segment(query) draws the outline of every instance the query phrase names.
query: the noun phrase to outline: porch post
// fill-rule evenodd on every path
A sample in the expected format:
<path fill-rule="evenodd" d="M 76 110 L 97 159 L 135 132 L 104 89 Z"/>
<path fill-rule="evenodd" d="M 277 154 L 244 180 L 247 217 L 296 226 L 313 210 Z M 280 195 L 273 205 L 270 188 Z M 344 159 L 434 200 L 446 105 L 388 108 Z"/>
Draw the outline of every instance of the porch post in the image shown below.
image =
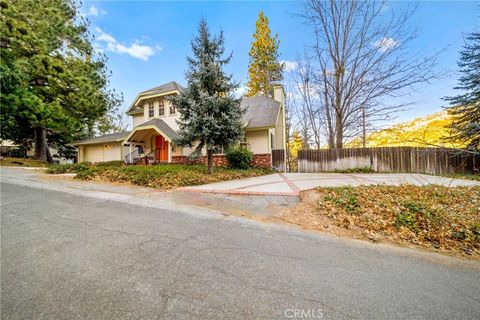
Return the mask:
<path fill-rule="evenodd" d="M 168 142 L 168 163 L 171 163 L 172 161 L 172 156 L 171 151 L 173 147 L 173 146 L 172 142 Z"/>
<path fill-rule="evenodd" d="M 132 143 L 130 143 L 129 146 L 129 163 L 132 163 Z"/>

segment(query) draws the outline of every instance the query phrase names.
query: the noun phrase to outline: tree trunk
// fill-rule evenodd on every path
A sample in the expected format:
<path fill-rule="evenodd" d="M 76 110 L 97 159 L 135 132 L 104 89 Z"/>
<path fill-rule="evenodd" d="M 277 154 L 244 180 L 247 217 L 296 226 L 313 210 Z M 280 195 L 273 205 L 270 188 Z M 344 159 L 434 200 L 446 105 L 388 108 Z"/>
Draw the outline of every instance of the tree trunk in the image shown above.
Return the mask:
<path fill-rule="evenodd" d="M 342 149 L 343 147 L 343 129 L 342 118 L 341 116 L 337 114 L 336 119 L 336 124 L 335 122 L 336 128 L 336 136 L 335 147 L 338 149 Z"/>
<path fill-rule="evenodd" d="M 47 162 L 52 163 L 53 163 L 53 158 L 50 152 L 50 150 L 47 143 L 46 145 L 45 143 L 46 154 Z"/>
<path fill-rule="evenodd" d="M 207 150 L 208 164 L 208 173 L 211 174 L 213 173 L 213 150 Z"/>
<path fill-rule="evenodd" d="M 362 107 L 362 140 L 363 148 L 366 148 L 366 122 L 365 107 Z"/>
<path fill-rule="evenodd" d="M 43 161 L 47 161 L 47 149 L 48 147 L 46 139 L 46 130 L 45 128 L 37 127 L 39 128 L 35 128 L 35 146 L 34 159 L 36 160 Z"/>

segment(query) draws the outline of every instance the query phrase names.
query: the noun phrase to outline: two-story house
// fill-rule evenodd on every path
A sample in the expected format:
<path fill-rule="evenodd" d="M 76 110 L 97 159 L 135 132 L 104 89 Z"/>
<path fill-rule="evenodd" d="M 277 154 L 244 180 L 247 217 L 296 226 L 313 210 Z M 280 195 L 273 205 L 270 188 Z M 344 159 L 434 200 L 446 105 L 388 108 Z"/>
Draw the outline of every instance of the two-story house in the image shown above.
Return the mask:
<path fill-rule="evenodd" d="M 132 117 L 133 130 L 93 138 L 76 142 L 72 144 L 78 148 L 78 161 L 101 162 L 116 160 L 122 160 L 128 163 L 140 163 L 140 161 L 151 163 L 165 162 L 172 163 L 183 163 L 188 162 L 188 157 L 194 149 L 176 146 L 174 142 L 177 136 L 179 114 L 168 98 L 181 92 L 184 88 L 175 82 L 170 82 L 146 91 L 139 93 L 126 112 Z M 241 106 L 246 109 L 244 117 L 245 138 L 244 142 L 254 155 L 254 164 L 264 166 L 270 166 L 272 149 L 285 149 L 286 144 L 285 109 L 285 97 L 283 87 L 278 85 L 274 90 L 274 98 L 262 97 L 244 97 L 241 101 Z M 223 150 L 219 149 L 216 154 L 217 160 L 222 158 Z M 225 161 L 215 161 L 220 164 Z"/>

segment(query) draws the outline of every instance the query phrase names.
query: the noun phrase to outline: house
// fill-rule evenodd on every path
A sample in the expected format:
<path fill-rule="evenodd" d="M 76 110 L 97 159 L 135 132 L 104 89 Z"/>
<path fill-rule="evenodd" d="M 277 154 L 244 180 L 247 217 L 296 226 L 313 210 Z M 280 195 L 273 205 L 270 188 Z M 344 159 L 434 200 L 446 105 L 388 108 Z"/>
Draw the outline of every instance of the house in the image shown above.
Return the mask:
<path fill-rule="evenodd" d="M 164 162 L 169 163 L 184 163 L 191 162 L 189 155 L 193 152 L 193 148 L 178 147 L 174 142 L 177 136 L 179 114 L 169 100 L 172 95 L 177 95 L 183 90 L 182 86 L 175 82 L 170 82 L 139 93 L 126 112 L 132 117 L 133 130 L 106 135 L 76 142 L 71 144 L 78 148 L 78 162 L 100 162 L 122 160 L 129 164 L 143 164 Z M 285 114 L 285 98 L 283 86 L 275 86 L 274 91 L 274 99 L 262 96 L 254 97 L 244 97 L 241 101 L 241 105 L 246 111 L 243 119 L 245 131 L 245 138 L 243 142 L 254 153 L 254 166 L 272 166 L 272 149 L 285 149 L 286 139 Z M 214 165 L 222 165 L 227 162 L 220 147 L 214 155 Z M 205 149 L 200 157 L 194 162 L 206 162 Z"/>

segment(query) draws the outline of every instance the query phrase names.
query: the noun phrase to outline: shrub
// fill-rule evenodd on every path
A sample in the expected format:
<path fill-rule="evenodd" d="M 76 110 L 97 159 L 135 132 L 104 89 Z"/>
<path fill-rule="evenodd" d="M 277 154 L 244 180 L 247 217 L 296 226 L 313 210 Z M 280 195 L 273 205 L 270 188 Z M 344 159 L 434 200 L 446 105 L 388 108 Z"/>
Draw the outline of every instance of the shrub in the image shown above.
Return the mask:
<path fill-rule="evenodd" d="M 230 168 L 246 170 L 252 167 L 253 153 L 249 150 L 241 146 L 237 146 L 230 149 L 226 152 L 226 157 L 228 161 Z"/>
<path fill-rule="evenodd" d="M 46 172 L 50 174 L 54 174 L 73 173 L 77 173 L 82 172 L 87 170 L 92 166 L 88 163 L 76 163 L 72 164 L 56 164 L 48 166 Z"/>
<path fill-rule="evenodd" d="M 95 164 L 95 166 L 100 167 L 119 167 L 125 165 L 124 161 L 120 160 L 113 160 L 115 161 L 100 162 Z"/>
<path fill-rule="evenodd" d="M 333 172 L 338 173 L 348 173 L 352 174 L 359 173 L 374 173 L 375 171 L 370 167 L 361 167 L 357 168 L 345 169 L 343 170 L 337 169 Z"/>

